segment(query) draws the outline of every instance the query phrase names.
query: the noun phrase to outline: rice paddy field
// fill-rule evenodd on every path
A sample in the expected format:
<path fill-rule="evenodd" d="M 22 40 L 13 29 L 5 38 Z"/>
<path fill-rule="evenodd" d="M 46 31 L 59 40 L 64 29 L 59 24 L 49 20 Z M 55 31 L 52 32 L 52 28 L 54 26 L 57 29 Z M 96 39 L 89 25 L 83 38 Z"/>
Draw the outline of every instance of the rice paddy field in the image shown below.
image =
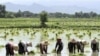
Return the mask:
<path fill-rule="evenodd" d="M 100 29 L 100 19 L 98 18 L 48 18 L 48 22 L 46 22 L 46 23 L 49 29 L 50 28 L 59 28 L 72 29 L 95 29 L 93 30 L 98 29 Z M 17 28 L 15 27 L 20 28 L 31 28 L 29 27 L 33 28 L 31 27 L 35 28 L 39 28 L 40 24 L 41 23 L 39 18 L 0 18 L 0 28 Z"/>
<path fill-rule="evenodd" d="M 65 18 L 67 19 L 61 18 L 62 19 L 58 18 L 49 18 L 47 23 L 46 21 L 46 23 L 48 27 L 46 28 L 39 28 L 40 24 L 40 22 L 38 18 L 32 18 L 34 19 L 26 18 L 11 18 L 13 19 L 7 18 L 1 18 L 0 21 L 0 56 L 5 56 L 6 51 L 5 50 L 5 46 L 4 48 L 5 44 L 10 40 L 8 39 L 12 39 L 14 40 L 14 44 L 17 45 L 18 45 L 19 41 L 22 40 L 26 42 L 32 42 L 32 47 L 28 47 L 28 51 L 33 52 L 29 55 L 25 55 L 28 56 L 44 56 L 46 55 L 41 55 L 39 49 L 38 44 L 42 41 L 48 40 L 49 43 L 48 48 L 48 54 L 45 56 L 100 56 L 99 53 L 92 53 L 91 46 L 90 48 L 91 41 L 92 39 L 97 38 L 97 39 L 100 43 L 100 19 L 96 18 L 95 20 L 95 18 L 91 19 L 84 18 L 80 19 L 82 18 Z M 83 54 L 77 53 L 77 52 L 76 50 L 76 54 L 69 54 L 68 49 L 68 42 L 73 38 L 77 40 L 79 40 L 79 39 L 87 41 L 88 43 L 85 47 L 85 53 Z M 59 36 L 62 40 L 64 44 L 64 48 L 61 55 L 56 55 L 54 51 L 55 46 L 56 42 L 56 40 Z M 20 56 L 18 54 L 18 51 L 15 51 L 16 56 Z"/>

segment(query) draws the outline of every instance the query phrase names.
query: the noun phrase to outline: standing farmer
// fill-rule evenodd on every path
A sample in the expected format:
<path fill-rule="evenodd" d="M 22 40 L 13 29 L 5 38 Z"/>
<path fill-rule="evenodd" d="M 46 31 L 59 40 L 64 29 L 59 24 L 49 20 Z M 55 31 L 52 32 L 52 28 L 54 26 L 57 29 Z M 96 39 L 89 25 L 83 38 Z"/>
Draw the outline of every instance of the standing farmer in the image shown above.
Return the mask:
<path fill-rule="evenodd" d="M 94 52 L 98 51 L 99 53 L 99 42 L 95 41 L 97 40 L 95 39 L 93 40 L 92 40 L 91 44 L 91 48 L 93 52 Z"/>

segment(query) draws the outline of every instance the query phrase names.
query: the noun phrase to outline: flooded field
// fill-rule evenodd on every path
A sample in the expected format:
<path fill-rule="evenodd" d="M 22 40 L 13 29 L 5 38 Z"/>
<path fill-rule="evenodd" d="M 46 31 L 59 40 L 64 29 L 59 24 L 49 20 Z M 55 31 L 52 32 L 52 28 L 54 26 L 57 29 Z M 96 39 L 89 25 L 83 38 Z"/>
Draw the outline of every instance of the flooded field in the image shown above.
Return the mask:
<path fill-rule="evenodd" d="M 17 46 L 20 40 L 22 40 L 26 42 L 32 42 L 32 47 L 28 47 L 28 51 L 32 51 L 34 53 L 31 55 L 38 56 L 44 56 L 46 55 L 41 55 L 40 52 L 38 45 L 41 41 L 43 41 L 47 40 L 49 42 L 48 49 L 48 54 L 45 56 L 70 56 L 73 54 L 69 54 L 68 50 L 68 46 L 67 46 L 69 41 L 73 38 L 77 40 L 81 39 L 82 40 L 86 40 L 89 44 L 88 43 L 85 47 L 85 52 L 83 56 L 100 56 L 99 53 L 92 53 L 92 51 L 90 45 L 92 39 L 97 38 L 100 43 L 100 31 L 98 30 L 75 30 L 59 29 L 49 29 L 49 28 L 47 29 L 43 28 L 39 29 L 33 28 L 25 28 L 21 29 L 17 28 L 19 29 L 15 28 L 11 28 L 13 29 L 0 29 L 0 56 L 5 56 L 6 52 L 4 47 L 5 45 L 9 40 L 9 39 L 13 39 L 14 40 L 14 44 Z M 62 40 L 64 44 L 64 48 L 61 55 L 56 55 L 54 51 L 56 42 L 56 40 L 59 36 Z M 81 56 L 83 55 L 78 55 L 77 51 L 75 55 L 77 56 Z M 15 51 L 16 55 L 18 56 L 17 53 L 18 55 L 18 51 Z"/>

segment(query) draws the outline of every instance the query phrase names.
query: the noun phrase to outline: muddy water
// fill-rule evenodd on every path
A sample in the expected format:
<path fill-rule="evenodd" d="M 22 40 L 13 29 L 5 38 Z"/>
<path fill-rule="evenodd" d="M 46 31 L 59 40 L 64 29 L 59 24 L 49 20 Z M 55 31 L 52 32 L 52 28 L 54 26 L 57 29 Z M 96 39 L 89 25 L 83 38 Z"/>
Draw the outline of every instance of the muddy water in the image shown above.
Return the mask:
<path fill-rule="evenodd" d="M 15 46 L 16 45 L 17 45 L 20 39 L 21 40 L 22 40 L 26 42 L 32 42 L 33 46 L 28 48 L 29 51 L 33 51 L 34 49 L 35 55 L 33 56 L 44 56 L 46 55 L 41 55 L 39 54 L 39 50 L 40 49 L 36 48 L 37 44 L 39 44 L 40 43 L 42 38 L 44 39 L 44 40 L 48 40 L 49 41 L 48 52 L 47 56 L 56 56 L 56 55 L 53 51 L 55 47 L 56 42 L 56 38 L 59 37 L 61 38 L 64 44 L 64 48 L 61 55 L 59 56 L 70 56 L 69 52 L 68 51 L 68 46 L 67 46 L 69 41 L 73 38 L 77 40 L 82 39 L 80 40 L 85 40 L 89 43 L 85 48 L 85 54 L 84 52 L 85 56 L 95 56 L 100 54 L 98 53 L 92 53 L 90 46 L 91 40 L 95 38 L 95 36 L 98 40 L 99 42 L 100 37 L 99 39 L 100 35 L 100 31 L 90 30 L 91 31 L 83 30 L 77 30 L 79 31 L 75 30 L 64 30 L 66 29 L 61 30 L 57 29 L 59 30 L 55 29 L 51 30 L 52 29 L 45 29 L 47 30 L 43 29 L 45 30 L 41 29 L 43 30 L 39 29 L 8 29 L 4 30 L 6 29 L 1 29 L 0 32 L 0 46 L 4 46 L 9 40 L 10 39 L 14 39 Z M 0 48 L 0 56 L 5 56 L 5 52 L 6 54 L 5 49 L 5 48 Z M 43 35 L 43 32 L 44 34 L 46 30 L 47 32 L 46 31 L 47 34 L 46 39 L 45 38 Z M 16 50 L 15 53 L 18 53 Z M 92 32 L 91 33 L 91 34 L 88 33 Z M 82 35 L 82 37 L 79 36 Z M 5 36 L 6 34 L 6 38 Z"/>

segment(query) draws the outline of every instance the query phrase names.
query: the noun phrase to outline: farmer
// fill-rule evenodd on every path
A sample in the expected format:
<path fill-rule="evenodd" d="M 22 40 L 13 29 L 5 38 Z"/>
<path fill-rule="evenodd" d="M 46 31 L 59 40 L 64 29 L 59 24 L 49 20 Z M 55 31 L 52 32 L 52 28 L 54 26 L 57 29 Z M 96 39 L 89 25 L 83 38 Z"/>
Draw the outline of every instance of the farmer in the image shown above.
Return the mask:
<path fill-rule="evenodd" d="M 76 46 L 77 44 L 77 49 L 78 53 L 81 52 L 81 40 L 77 41 Z"/>
<path fill-rule="evenodd" d="M 61 39 L 62 38 L 58 38 L 56 44 L 55 49 L 57 53 L 57 54 L 61 54 L 61 52 L 63 49 L 63 43 Z"/>
<path fill-rule="evenodd" d="M 20 55 L 25 55 L 26 51 L 27 53 L 27 48 L 26 44 L 22 41 L 20 40 L 19 44 L 18 45 L 18 49 L 19 47 L 18 52 Z"/>
<path fill-rule="evenodd" d="M 77 43 L 77 48 L 78 54 L 79 52 L 84 53 L 84 49 L 86 42 L 85 40 L 81 40 L 77 41 L 76 45 Z"/>
<path fill-rule="evenodd" d="M 41 54 L 47 54 L 48 45 L 48 41 L 44 41 L 46 42 L 40 43 L 40 50 Z"/>
<path fill-rule="evenodd" d="M 83 40 L 79 43 L 81 43 L 81 53 L 84 53 L 84 48 L 87 43 L 85 40 Z"/>
<path fill-rule="evenodd" d="M 93 52 L 97 52 L 95 51 L 99 52 L 99 42 L 96 41 L 96 38 L 92 40 L 91 43 L 91 48 Z"/>
<path fill-rule="evenodd" d="M 75 53 L 76 47 L 76 43 L 75 39 L 72 39 L 68 44 L 69 53 Z"/>
<path fill-rule="evenodd" d="M 14 56 L 14 50 L 13 39 L 9 39 L 11 40 L 5 45 L 6 51 L 6 56 Z"/>

